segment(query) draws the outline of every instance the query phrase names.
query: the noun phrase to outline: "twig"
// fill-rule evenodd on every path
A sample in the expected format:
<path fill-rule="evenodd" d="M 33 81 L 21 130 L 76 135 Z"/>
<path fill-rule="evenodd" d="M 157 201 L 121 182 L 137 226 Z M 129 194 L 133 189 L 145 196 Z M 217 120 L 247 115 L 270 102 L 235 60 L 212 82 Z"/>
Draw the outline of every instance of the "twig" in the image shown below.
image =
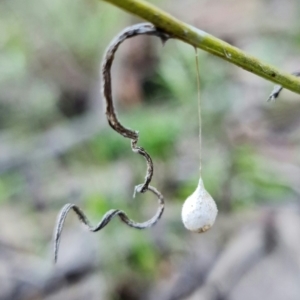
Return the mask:
<path fill-rule="evenodd" d="M 283 88 L 283 86 L 279 85 L 275 85 L 272 92 L 271 93 L 267 101 L 269 102 L 272 101 L 276 100 L 279 96 Z M 295 76 L 300 77 L 300 72 L 293 72 L 295 73 L 291 73 Z"/>
<path fill-rule="evenodd" d="M 280 85 L 285 88 L 300 94 L 300 80 L 294 76 L 288 73 L 282 71 L 277 68 L 262 61 L 223 41 L 203 31 L 181 21 L 151 4 L 142 0 L 102 0 L 108 2 L 124 10 L 152 23 L 154 25 L 170 35 L 183 41 L 195 47 L 200 48 L 242 68 L 268 80 Z"/>

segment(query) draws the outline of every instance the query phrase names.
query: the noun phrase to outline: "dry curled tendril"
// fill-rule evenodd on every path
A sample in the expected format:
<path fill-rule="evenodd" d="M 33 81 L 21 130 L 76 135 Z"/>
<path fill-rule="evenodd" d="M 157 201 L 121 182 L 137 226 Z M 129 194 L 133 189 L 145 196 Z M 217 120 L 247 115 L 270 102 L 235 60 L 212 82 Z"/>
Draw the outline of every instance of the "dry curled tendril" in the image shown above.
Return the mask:
<path fill-rule="evenodd" d="M 131 139 L 131 148 L 133 152 L 141 155 L 146 159 L 147 169 L 144 183 L 140 184 L 135 187 L 133 197 L 137 193 L 144 193 L 149 191 L 158 197 L 158 208 L 156 213 L 152 218 L 147 221 L 142 223 L 138 223 L 130 219 L 124 211 L 116 209 L 109 210 L 102 218 L 100 222 L 96 226 L 92 226 L 83 211 L 76 204 L 66 204 L 61 210 L 58 216 L 54 234 L 54 262 L 57 261 L 58 252 L 62 231 L 66 217 L 69 211 L 72 210 L 76 213 L 80 221 L 92 232 L 97 232 L 106 226 L 114 216 L 118 216 L 126 224 L 131 227 L 138 229 L 144 229 L 155 225 L 162 215 L 164 208 L 164 199 L 162 194 L 154 187 L 150 185 L 153 174 L 153 163 L 150 155 L 141 147 L 137 146 L 138 138 L 139 136 L 138 131 L 134 131 L 123 126 L 118 119 L 113 103 L 111 81 L 111 68 L 114 58 L 115 53 L 122 42 L 129 38 L 139 35 L 153 35 L 159 37 L 163 43 L 172 37 L 150 24 L 146 23 L 142 23 L 127 28 L 120 33 L 109 45 L 104 55 L 101 71 L 102 92 L 102 96 L 106 103 L 106 114 L 109 125 L 117 132 L 123 136 L 123 137 Z"/>

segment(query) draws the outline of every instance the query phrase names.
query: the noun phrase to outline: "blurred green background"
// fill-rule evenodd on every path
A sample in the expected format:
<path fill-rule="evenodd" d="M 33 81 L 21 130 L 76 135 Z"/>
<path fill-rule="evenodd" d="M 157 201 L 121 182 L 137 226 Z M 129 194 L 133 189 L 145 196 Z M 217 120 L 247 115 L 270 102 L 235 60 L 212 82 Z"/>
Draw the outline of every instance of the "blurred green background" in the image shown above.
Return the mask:
<path fill-rule="evenodd" d="M 119 118 L 125 125 L 140 132 L 139 144 L 153 156 L 155 170 L 153 184 L 165 195 L 166 207 L 162 220 L 152 229 L 137 232 L 114 219 L 103 231 L 96 234 L 88 233 L 71 212 L 63 233 L 57 267 L 52 265 L 52 233 L 58 212 L 65 203 L 77 203 L 96 224 L 107 210 L 114 208 L 124 209 L 134 220 L 141 221 L 151 218 L 156 208 L 156 201 L 147 194 L 132 198 L 134 186 L 143 182 L 145 167 L 143 159 L 131 152 L 130 142 L 114 132 L 107 124 L 100 92 L 99 67 L 106 46 L 121 29 L 142 21 L 100 0 L 1 0 L 0 5 L 0 287 L 0 299 L 156 299 L 160 300 L 185 299 L 300 299 L 300 259 L 299 216 L 300 174 L 300 96 L 284 90 L 277 103 L 266 103 L 273 84 L 199 50 L 203 131 L 202 147 L 203 161 L 202 171 L 206 188 L 218 204 L 219 215 L 215 227 L 201 236 L 186 231 L 181 223 L 180 211 L 185 198 L 193 192 L 199 179 L 199 155 L 196 66 L 194 48 L 177 41 L 170 40 L 163 46 L 155 37 L 135 37 L 121 46 L 113 66 L 113 88 Z M 291 72 L 300 69 L 300 2 L 296 0 L 239 1 L 235 0 L 187 1 L 150 1 L 179 18 L 224 40 L 269 63 Z"/>

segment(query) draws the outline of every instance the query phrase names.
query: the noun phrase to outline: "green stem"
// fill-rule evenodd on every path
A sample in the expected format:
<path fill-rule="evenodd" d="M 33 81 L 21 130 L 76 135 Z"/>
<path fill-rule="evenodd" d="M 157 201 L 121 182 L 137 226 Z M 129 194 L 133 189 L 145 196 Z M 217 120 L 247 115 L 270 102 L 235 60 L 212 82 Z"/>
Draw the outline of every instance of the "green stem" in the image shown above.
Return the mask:
<path fill-rule="evenodd" d="M 229 62 L 257 75 L 280 85 L 287 89 L 300 94 L 300 80 L 296 77 L 262 61 L 225 42 L 203 31 L 181 21 L 151 4 L 150 4 L 143 0 L 102 0 L 112 4 L 124 10 L 150 22 L 167 33 L 193 46 L 201 49 L 220 57 Z"/>

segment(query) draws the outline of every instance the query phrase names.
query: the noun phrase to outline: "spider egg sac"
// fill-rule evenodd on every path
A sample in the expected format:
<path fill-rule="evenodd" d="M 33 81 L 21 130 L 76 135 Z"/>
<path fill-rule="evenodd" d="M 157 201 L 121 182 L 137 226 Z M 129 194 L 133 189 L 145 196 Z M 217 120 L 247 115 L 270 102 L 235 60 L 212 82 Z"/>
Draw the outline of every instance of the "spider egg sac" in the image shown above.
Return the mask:
<path fill-rule="evenodd" d="M 215 221 L 218 211 L 216 204 L 214 200 L 206 190 L 203 184 L 202 178 L 200 178 L 198 185 L 194 193 L 187 198 L 183 205 L 182 210 L 182 220 L 185 227 L 189 230 L 195 232 L 201 233 L 206 231 L 212 227 Z"/>

